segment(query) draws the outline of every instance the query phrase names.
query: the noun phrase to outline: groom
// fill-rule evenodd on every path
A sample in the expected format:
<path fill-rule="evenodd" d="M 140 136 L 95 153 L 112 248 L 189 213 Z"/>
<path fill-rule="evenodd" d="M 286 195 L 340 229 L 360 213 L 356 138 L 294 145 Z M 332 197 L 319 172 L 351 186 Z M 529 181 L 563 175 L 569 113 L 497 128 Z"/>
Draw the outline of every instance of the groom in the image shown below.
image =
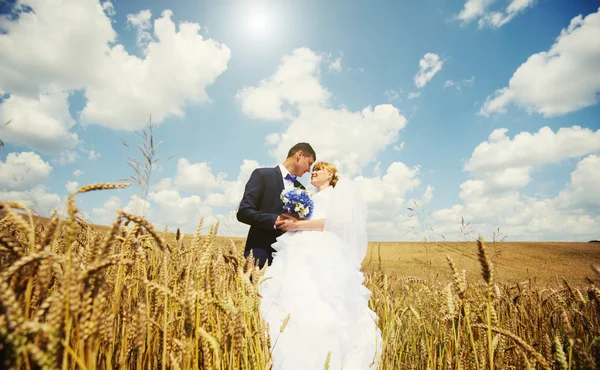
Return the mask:
<path fill-rule="evenodd" d="M 296 178 L 308 172 L 316 159 L 315 150 L 307 143 L 302 142 L 296 144 L 289 150 L 288 155 L 284 162 L 275 167 L 269 168 L 258 168 L 253 171 L 245 187 L 244 193 L 237 212 L 237 220 L 250 226 L 245 247 L 244 256 L 248 257 L 251 250 L 258 265 L 261 270 L 265 263 L 271 264 L 274 250 L 271 246 L 283 232 L 277 227 L 282 220 L 283 206 L 280 195 L 283 190 L 288 190 L 298 187 L 306 189 Z"/>

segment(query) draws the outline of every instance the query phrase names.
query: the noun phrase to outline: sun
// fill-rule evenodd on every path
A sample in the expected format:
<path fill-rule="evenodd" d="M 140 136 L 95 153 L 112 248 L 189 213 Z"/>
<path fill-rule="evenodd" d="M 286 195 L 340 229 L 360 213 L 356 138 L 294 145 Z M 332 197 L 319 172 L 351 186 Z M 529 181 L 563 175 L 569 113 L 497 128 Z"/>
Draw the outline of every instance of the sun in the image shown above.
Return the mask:
<path fill-rule="evenodd" d="M 265 12 L 261 11 L 257 11 L 253 13 L 255 14 L 250 14 L 248 22 L 251 30 L 258 32 L 265 32 L 269 27 L 269 17 Z"/>
<path fill-rule="evenodd" d="M 257 7 L 250 10 L 247 14 L 247 19 L 246 23 L 248 31 L 255 37 L 262 37 L 266 36 L 269 32 L 272 26 L 272 17 L 266 10 L 262 8 Z"/>
<path fill-rule="evenodd" d="M 261 47 L 270 47 L 282 40 L 289 29 L 289 25 L 284 22 L 286 18 L 286 13 L 281 1 L 263 0 L 235 0 L 236 6 L 231 8 L 232 12 L 232 16 L 229 20 L 231 27 L 240 41 L 252 48 Z"/>

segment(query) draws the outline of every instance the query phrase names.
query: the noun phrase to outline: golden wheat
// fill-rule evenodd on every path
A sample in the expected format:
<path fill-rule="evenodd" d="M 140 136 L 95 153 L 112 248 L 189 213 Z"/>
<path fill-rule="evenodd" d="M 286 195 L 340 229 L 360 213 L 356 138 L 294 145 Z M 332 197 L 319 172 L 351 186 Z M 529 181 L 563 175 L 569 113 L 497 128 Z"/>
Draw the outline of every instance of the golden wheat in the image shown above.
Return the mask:
<path fill-rule="evenodd" d="M 13 202 L 3 203 L 8 215 L 0 223 L 0 367 L 20 369 L 268 369 L 271 365 L 271 343 L 276 346 L 277 338 L 269 338 L 267 325 L 260 317 L 258 287 L 266 270 L 254 267 L 252 257 L 246 259 L 240 246 L 216 237 L 218 224 L 211 226 L 205 236 L 201 235 L 203 220 L 191 240 L 180 234 L 160 232 L 141 216 L 119 211 L 113 224 L 102 232 L 93 228 L 78 216 L 75 195 L 90 191 L 117 188 L 110 184 L 92 184 L 69 196 L 67 220 L 60 220 L 55 212 L 50 220 L 33 222 L 26 208 Z M 383 355 L 380 369 L 414 369 L 595 368 L 600 354 L 600 292 L 591 278 L 585 291 L 565 281 L 553 287 L 501 283 L 493 278 L 495 272 L 481 237 L 477 243 L 483 281 L 467 283 L 465 269 L 461 273 L 452 259 L 447 257 L 451 278 L 450 283 L 391 273 L 376 267 L 365 271 L 365 285 L 373 292 L 370 304 L 377 314 L 383 335 Z M 327 357 L 323 368 L 330 368 Z"/>

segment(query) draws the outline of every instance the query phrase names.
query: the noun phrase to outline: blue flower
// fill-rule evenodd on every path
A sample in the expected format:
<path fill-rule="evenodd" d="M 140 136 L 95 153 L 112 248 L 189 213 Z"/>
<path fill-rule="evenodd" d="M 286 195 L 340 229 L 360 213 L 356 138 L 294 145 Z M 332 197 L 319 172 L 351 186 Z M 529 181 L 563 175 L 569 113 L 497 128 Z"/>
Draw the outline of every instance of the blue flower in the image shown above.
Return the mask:
<path fill-rule="evenodd" d="M 283 208 L 287 213 L 296 214 L 301 218 L 308 218 L 312 214 L 314 207 L 314 203 L 310 195 L 307 191 L 300 188 L 296 188 L 286 192 L 285 190 L 281 193 L 280 197 L 283 203 Z"/>

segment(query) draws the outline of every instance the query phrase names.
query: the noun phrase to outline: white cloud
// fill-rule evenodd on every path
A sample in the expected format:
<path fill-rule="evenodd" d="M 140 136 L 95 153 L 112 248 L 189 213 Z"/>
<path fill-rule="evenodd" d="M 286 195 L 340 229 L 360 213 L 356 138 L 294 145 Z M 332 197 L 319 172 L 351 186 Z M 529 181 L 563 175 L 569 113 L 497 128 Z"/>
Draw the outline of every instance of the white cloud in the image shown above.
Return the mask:
<path fill-rule="evenodd" d="M 37 154 L 33 152 L 22 152 L 20 153 L 9 153 L 4 162 L 0 159 L 0 200 L 7 200 L 19 202 L 23 204 L 35 213 L 44 216 L 49 216 L 55 208 L 60 210 L 60 195 L 49 193 L 44 185 L 47 181 L 52 170 L 52 166 L 46 162 Z"/>
<path fill-rule="evenodd" d="M 350 111 L 343 107 L 337 109 L 329 107 L 330 94 L 319 80 L 322 57 L 309 49 L 301 48 L 293 51 L 291 55 L 284 56 L 280 65 L 274 75 L 260 81 L 257 86 L 244 88 L 238 92 L 237 96 L 245 113 L 253 117 L 273 120 L 287 118 L 291 120 L 271 153 L 277 161 L 283 160 L 291 146 L 300 141 L 309 142 L 317 153 L 317 159 L 333 162 L 347 175 L 357 174 L 364 166 L 373 161 L 378 153 L 397 141 L 399 131 L 406 126 L 406 118 L 392 105 L 384 104 L 373 107 L 369 106 L 358 112 Z M 284 103 L 289 105 L 291 109 L 281 109 Z"/>
<path fill-rule="evenodd" d="M 430 185 L 428 185 L 423 195 L 423 202 L 426 204 L 430 203 L 433 198 L 433 194 L 434 188 Z"/>
<path fill-rule="evenodd" d="M 103 205 L 102 207 L 93 208 L 91 212 L 91 222 L 102 225 L 109 225 L 113 223 L 116 218 L 118 209 L 120 209 L 121 199 L 117 196 L 111 196 Z"/>
<path fill-rule="evenodd" d="M 80 177 L 83 173 L 84 175 L 84 171 L 83 171 L 79 169 L 78 169 L 74 171 L 73 174 L 76 177 Z"/>
<path fill-rule="evenodd" d="M 174 180 L 168 179 L 162 179 L 155 189 L 156 192 L 172 189 L 178 191 L 187 191 L 199 195 L 205 196 L 205 205 L 212 207 L 234 207 L 238 205 L 242 197 L 245 185 L 253 170 L 260 166 L 257 161 L 245 159 L 240 166 L 240 172 L 235 180 L 227 180 L 227 174 L 223 173 L 214 174 L 209 164 L 204 162 L 194 163 L 190 163 L 186 158 L 181 158 L 178 163 L 176 176 Z"/>
<path fill-rule="evenodd" d="M 414 78 L 415 85 L 420 88 L 424 87 L 442 68 L 444 62 L 440 58 L 437 54 L 433 53 L 426 53 L 423 57 L 419 62 L 419 70 Z"/>
<path fill-rule="evenodd" d="M 194 169 L 202 171 L 204 175 L 211 177 L 214 181 L 208 186 L 197 182 L 197 178 L 190 182 L 175 184 L 172 178 L 164 178 L 151 188 L 146 202 L 134 195 L 130 199 L 124 210 L 137 214 L 142 214 L 156 226 L 162 229 L 166 224 L 171 231 L 178 227 L 185 233 L 194 233 L 200 219 L 204 218 L 205 231 L 212 223 L 220 222 L 219 230 L 221 235 L 230 236 L 246 236 L 248 225 L 241 224 L 235 217 L 235 210 L 241 200 L 245 185 L 253 170 L 260 166 L 256 161 L 244 160 L 236 179 L 231 181 L 225 180 L 226 175 L 220 174 L 221 180 L 215 181 L 220 176 L 215 176 L 205 163 L 191 163 L 186 159 L 178 168 L 178 176 L 191 173 Z M 117 211 L 121 206 L 122 202 L 118 196 L 112 196 L 102 207 L 94 208 L 91 213 L 94 222 L 104 224 L 112 223 Z M 192 195 L 186 196 L 181 193 L 188 190 L 192 191 Z"/>
<path fill-rule="evenodd" d="M 259 163 L 253 160 L 249 160 L 245 159 L 240 167 L 240 171 L 236 179 L 231 181 L 223 181 L 222 183 L 221 192 L 214 192 L 206 196 L 206 203 L 212 207 L 237 207 L 242 198 L 245 186 L 253 170 L 259 167 L 264 167 L 259 165 Z"/>
<path fill-rule="evenodd" d="M 520 13 L 524 12 L 526 8 L 533 6 L 535 0 L 512 0 L 510 4 L 506 7 L 505 11 L 496 11 L 490 12 L 484 15 L 479 21 L 479 27 L 481 28 L 487 25 L 495 28 L 499 28 L 512 20 L 516 16 Z"/>
<path fill-rule="evenodd" d="M 150 42 L 145 50 L 145 60 L 129 55 L 120 44 L 111 49 L 105 65 L 103 83 L 87 86 L 85 94 L 88 101 L 81 114 L 83 121 L 98 123 L 109 128 L 122 129 L 136 129 L 145 125 L 150 114 L 154 123 L 159 123 L 169 116 L 184 117 L 183 105 L 190 102 L 208 102 L 209 98 L 206 92 L 206 87 L 214 82 L 227 68 L 227 64 L 231 56 L 230 48 L 211 39 L 204 39 L 200 33 L 200 26 L 195 23 L 182 22 L 177 29 L 171 18 L 173 12 L 166 10 L 159 19 L 155 20 L 153 33 L 157 40 Z"/>
<path fill-rule="evenodd" d="M 86 154 L 87 159 L 91 161 L 95 161 L 101 157 L 102 157 L 102 154 L 98 152 L 93 148 L 89 149 L 86 149 L 85 146 L 81 145 L 80 144 L 79 149 L 82 153 Z"/>
<path fill-rule="evenodd" d="M 408 99 L 412 99 L 417 98 L 420 96 L 420 92 L 410 92 L 408 95 Z"/>
<path fill-rule="evenodd" d="M 341 172 L 347 175 L 353 175 L 358 173 L 368 164 L 374 161 L 378 153 L 390 145 L 397 142 L 399 131 L 406 126 L 406 120 L 393 105 L 383 104 L 374 107 L 366 107 L 360 112 L 352 112 L 343 108 L 339 109 L 316 108 L 303 110 L 299 117 L 287 127 L 286 132 L 282 134 L 282 139 L 278 145 L 271 153 L 279 160 L 283 160 L 287 154 L 289 148 L 299 141 L 308 141 L 316 151 L 318 159 L 336 164 Z"/>
<path fill-rule="evenodd" d="M 578 158 L 595 153 L 600 153 L 600 130 L 595 131 L 577 126 L 558 129 L 556 133 L 547 127 L 543 127 L 537 133 L 522 132 L 516 135 L 511 139 L 506 134 L 508 130 L 503 128 L 494 130 L 489 136 L 487 141 L 480 144 L 475 148 L 470 158 L 465 162 L 464 169 L 469 172 L 477 179 L 464 182 L 463 192 L 469 193 L 476 192 L 481 196 L 495 194 L 522 189 L 532 181 L 531 175 L 532 171 L 554 163 L 558 163 L 568 159 Z"/>
<path fill-rule="evenodd" d="M 154 214 L 164 214 L 162 220 L 173 227 L 181 226 L 192 233 L 201 215 L 211 215 L 208 219 L 212 222 L 219 221 L 222 235 L 233 236 L 246 236 L 247 226 L 236 220 L 234 210 L 240 202 L 246 182 L 255 168 L 262 167 L 256 161 L 244 160 L 237 178 L 232 181 L 224 181 L 221 188 L 208 193 L 204 196 L 196 194 L 185 198 L 172 183 L 170 179 L 163 179 L 154 189 L 152 205 L 155 209 L 158 199 L 162 205 L 172 204 L 170 208 L 163 206 L 160 211 Z M 408 221 L 405 214 L 407 203 L 405 198 L 408 193 L 417 189 L 421 183 L 420 177 L 421 173 L 419 167 L 409 167 L 400 162 L 393 162 L 382 176 L 376 168 L 372 177 L 360 176 L 353 178 L 363 193 L 368 206 L 368 227 L 369 237 L 373 240 L 398 240 L 405 237 L 404 232 Z M 423 194 L 423 199 L 428 202 L 433 197 L 433 187 L 427 186 Z M 215 209 L 224 207 L 229 211 L 220 212 Z M 313 189 L 311 183 L 305 183 L 309 189 Z"/>
<path fill-rule="evenodd" d="M 404 213 L 404 197 L 409 191 L 414 190 L 421 182 L 420 177 L 420 169 L 417 167 L 410 168 L 401 162 L 393 162 L 388 168 L 386 172 L 383 176 L 370 177 L 359 176 L 354 179 L 361 189 L 368 207 L 370 221 L 381 221 L 395 215 Z"/>
<path fill-rule="evenodd" d="M 600 228 L 600 199 L 596 190 L 600 171 L 600 132 L 574 126 L 559 129 L 556 133 L 546 127 L 533 134 L 522 132 L 511 139 L 506 136 L 507 129 L 494 130 L 487 141 L 476 147 L 464 168 L 475 178 L 462 182 L 459 196 L 463 203 L 435 211 L 433 217 L 438 232 L 447 233 L 446 238 L 457 232 L 461 217 L 471 222 L 475 232 L 490 235 L 498 226 L 514 240 L 586 240 L 597 237 L 596 233 Z M 556 197 L 546 198 L 522 194 L 521 190 L 532 181 L 531 172 L 533 168 L 559 163 L 565 160 L 583 157 L 571 174 L 571 180 Z"/>
<path fill-rule="evenodd" d="M 33 11 L 20 13 L 19 18 L 13 22 L 7 17 L 0 18 L 0 27 L 8 31 L 0 36 L 0 89 L 11 93 L 32 98 L 36 97 L 51 85 L 57 85 L 62 89 L 80 89 L 91 83 L 98 82 L 99 72 L 109 50 L 108 43 L 115 41 L 117 35 L 98 1 L 88 0 L 27 0 L 20 3 L 31 7 Z"/>
<path fill-rule="evenodd" d="M 453 86 L 457 86 L 457 84 L 457 83 L 451 80 L 447 80 L 444 85 L 444 88 L 452 87 Z M 457 90 L 461 90 L 458 87 L 457 88 Z"/>
<path fill-rule="evenodd" d="M 45 153 L 56 154 L 64 150 L 71 149 L 80 144 L 77 134 L 70 131 L 74 123 L 69 113 L 68 96 L 65 91 L 50 90 L 32 98 L 13 94 L 0 104 L 0 122 L 4 123 L 11 121 L 8 125 L 1 127 L 2 139 L 7 142 L 25 146 L 31 149 Z M 0 72 L 3 65 L 0 61 Z M 0 34 L 0 45 L 2 36 Z"/>
<path fill-rule="evenodd" d="M 110 196 L 108 200 L 101 207 L 93 208 L 91 212 L 91 222 L 95 224 L 106 225 L 110 225 L 116 219 L 118 210 L 121 209 L 121 200 L 119 196 Z"/>
<path fill-rule="evenodd" d="M 102 7 L 108 16 L 112 16 L 116 15 L 116 12 L 112 3 L 108 0 L 107 0 L 102 3 Z"/>
<path fill-rule="evenodd" d="M 381 162 L 377 162 L 373 168 L 372 173 L 373 176 L 376 177 L 380 177 L 381 175 Z"/>
<path fill-rule="evenodd" d="M 555 134 L 549 127 L 543 127 L 537 133 L 522 132 L 516 135 L 511 139 L 505 134 L 509 131 L 504 128 L 494 130 L 489 136 L 487 141 L 479 144 L 465 164 L 465 169 L 472 172 L 481 172 L 503 170 L 510 168 L 530 167 L 539 164 L 545 164 L 558 162 L 564 159 L 579 157 L 600 151 L 600 130 L 595 131 L 577 126 L 560 128 Z"/>
<path fill-rule="evenodd" d="M 400 95 L 399 92 L 393 89 L 388 89 L 390 90 L 386 90 L 384 94 L 388 99 L 390 102 L 397 99 L 400 99 Z"/>
<path fill-rule="evenodd" d="M 375 168 L 373 177 L 359 176 L 354 178 L 364 194 L 369 209 L 368 228 L 370 240 L 406 240 L 411 231 L 418 240 L 424 237 L 441 239 L 440 233 L 450 240 L 457 239 L 461 215 L 473 225 L 473 238 L 479 233 L 487 237 L 498 227 L 512 240 L 563 239 L 584 240 L 592 238 L 600 223 L 597 204 L 600 200 L 594 190 L 598 180 L 600 156 L 588 155 L 577 166 L 571 177 L 571 181 L 559 196 L 547 199 L 532 197 L 513 191 L 490 194 L 487 190 L 490 178 L 466 180 L 461 186 L 460 198 L 463 202 L 444 209 L 440 209 L 421 219 L 407 216 L 406 208 L 412 206 L 412 199 L 406 197 L 411 193 L 419 191 L 417 203 L 424 206 L 431 203 L 435 189 L 430 185 L 422 188 L 421 174 L 419 166 L 410 167 L 400 162 L 394 162 L 383 172 Z M 211 223 L 220 222 L 220 234 L 230 236 L 245 236 L 248 227 L 236 221 L 234 210 L 241 198 L 245 184 L 251 172 L 260 165 L 256 161 L 245 160 L 240 167 L 239 173 L 235 179 L 229 181 L 224 174 L 216 187 L 194 191 L 187 197 L 171 178 L 164 178 L 150 190 L 146 212 L 150 221 L 161 230 L 167 224 L 170 230 L 180 227 L 184 232 L 193 233 L 200 218 L 205 217 L 205 231 Z M 93 211 L 96 216 L 104 215 L 105 224 L 112 222 L 121 201 L 117 200 Z M 183 170 L 195 168 L 203 169 L 205 177 L 216 179 L 220 176 L 213 170 L 185 160 Z M 509 169 L 504 181 L 518 176 L 518 171 Z M 583 212 L 587 204 L 587 209 L 595 206 L 595 212 Z M 431 221 L 433 232 L 427 229 Z"/>
<path fill-rule="evenodd" d="M 489 96 L 478 114 L 485 116 L 495 112 L 503 113 L 511 102 L 532 112 L 536 112 L 546 117 L 566 114 L 598 103 L 600 89 L 600 53 L 600 7 L 597 12 L 588 15 L 584 18 L 580 15 L 572 19 L 567 29 L 563 29 L 549 51 L 540 52 L 532 55 L 516 70 L 509 82 L 509 86 L 496 91 L 493 98 Z"/>
<path fill-rule="evenodd" d="M 63 165 L 74 163 L 78 158 L 78 153 L 72 150 L 64 150 L 59 153 L 59 155 L 58 159 L 55 159 L 54 162 Z"/>
<path fill-rule="evenodd" d="M 330 62 L 329 66 L 329 70 L 330 72 L 332 71 L 339 72 L 342 70 L 341 61 L 341 59 L 343 58 L 339 57 L 338 58 Z"/>
<path fill-rule="evenodd" d="M 393 162 L 382 177 L 376 170 L 373 177 L 358 176 L 354 179 L 361 189 L 368 208 L 368 217 L 367 228 L 370 240 L 375 241 L 407 240 L 406 231 L 414 226 L 414 221 L 406 213 L 407 208 L 412 206 L 413 199 L 405 199 L 409 193 L 417 190 L 421 184 L 421 174 L 419 166 L 409 167 L 401 162 Z M 427 203 L 433 198 L 433 187 L 428 185 L 423 194 L 423 198 L 419 203 Z"/>
<path fill-rule="evenodd" d="M 475 76 L 474 76 L 469 79 L 465 79 L 460 81 L 447 80 L 444 85 L 444 88 L 454 87 L 456 90 L 461 91 L 463 86 L 472 86 L 475 78 Z"/>
<path fill-rule="evenodd" d="M 137 42 L 138 46 L 143 48 L 147 46 L 152 40 L 152 36 L 147 30 L 151 29 L 151 18 L 152 16 L 150 10 L 141 10 L 138 14 L 127 14 L 127 24 L 133 26 L 137 31 Z"/>
<path fill-rule="evenodd" d="M 205 225 L 209 225 L 218 221 L 222 223 L 219 228 L 229 236 L 244 236 L 247 229 L 246 225 L 240 224 L 235 217 L 235 210 L 241 200 L 246 183 L 254 169 L 260 166 L 257 161 L 244 160 L 240 167 L 240 171 L 234 180 L 226 180 L 226 175 L 222 173 L 215 175 L 207 163 L 192 163 L 185 158 L 179 160 L 176 179 L 163 178 L 151 188 L 146 201 L 134 196 L 130 197 L 128 203 L 124 209 L 135 214 L 142 214 L 159 228 L 167 225 L 171 228 L 180 227 L 184 232 L 193 233 L 201 217 L 205 217 Z M 122 203 L 121 198 L 113 196 L 101 207 L 92 209 L 91 216 L 94 222 L 104 224 L 111 223 Z M 193 195 L 186 196 L 182 193 L 189 192 Z"/>
<path fill-rule="evenodd" d="M 96 152 L 94 149 L 90 149 L 92 150 L 87 151 L 88 155 L 88 159 L 92 161 L 94 161 L 96 160 L 102 156 L 101 153 Z"/>
<path fill-rule="evenodd" d="M 65 186 L 65 190 L 66 189 L 68 193 L 73 193 L 77 190 L 79 189 L 79 185 L 77 181 L 68 181 Z"/>
<path fill-rule="evenodd" d="M 488 7 L 492 4 L 494 0 L 467 0 L 465 3 L 463 8 L 456 18 L 466 23 L 478 18 L 485 14 Z"/>
<path fill-rule="evenodd" d="M 122 209 L 126 212 L 134 214 L 134 215 L 143 216 L 147 219 L 152 220 L 153 212 L 148 201 L 142 199 L 135 195 L 130 196 L 126 205 L 122 208 L 122 202 L 120 196 L 114 195 L 109 197 L 102 207 L 96 207 L 91 210 L 91 222 L 102 225 L 108 225 L 112 224 L 118 215 L 117 210 Z"/>
<path fill-rule="evenodd" d="M 597 233 L 600 228 L 600 216 L 597 211 L 590 213 L 582 213 L 580 208 L 568 210 L 561 207 L 556 198 L 545 199 L 527 196 L 516 192 L 505 193 L 500 195 L 490 195 L 467 191 L 469 184 L 463 183 L 461 195 L 463 202 L 452 207 L 435 211 L 432 215 L 435 231 L 445 234 L 446 238 L 451 239 L 458 233 L 462 216 L 473 228 L 472 238 L 480 234 L 490 237 L 492 232 L 499 227 L 512 240 L 565 240 L 584 241 L 597 237 Z"/>
<path fill-rule="evenodd" d="M 38 154 L 31 152 L 23 152 L 21 153 L 9 153 L 4 162 L 0 160 L 0 188 L 12 190 L 22 190 L 29 189 L 35 186 L 44 184 L 47 180 L 52 170 L 52 166 L 48 163 L 42 160 Z"/>
<path fill-rule="evenodd" d="M 273 76 L 260 81 L 257 87 L 246 87 L 236 93 L 236 98 L 241 102 L 243 111 L 252 117 L 273 120 L 293 117 L 293 113 L 288 110 L 282 110 L 282 105 L 285 101 L 292 105 L 298 105 L 300 110 L 324 105 L 331 94 L 321 85 L 319 77 L 320 73 L 319 66 L 323 57 L 307 48 L 294 49 L 292 55 L 287 55 L 282 58 L 282 62 Z"/>
<path fill-rule="evenodd" d="M 203 162 L 199 163 L 190 163 L 186 158 L 180 158 L 177 165 L 177 174 L 174 180 L 175 185 L 182 190 L 197 192 L 204 192 L 220 187 L 223 182 L 224 174 L 213 175 L 212 171 L 208 163 Z"/>
<path fill-rule="evenodd" d="M 37 185 L 32 188 L 20 191 L 16 190 L 8 190 L 6 191 L 0 190 L 0 199 L 5 200 L 9 200 L 19 202 L 23 204 L 36 214 L 47 217 L 51 215 L 54 209 L 60 212 L 61 210 L 61 200 L 59 195 L 47 192 L 47 189 L 42 185 Z"/>
<path fill-rule="evenodd" d="M 141 198 L 137 194 L 129 197 L 129 201 L 125 207 L 124 211 L 139 215 L 143 215 L 144 217 L 151 218 L 152 216 L 152 211 L 151 207 L 150 202 Z"/>
<path fill-rule="evenodd" d="M 0 18 L 0 27 L 7 31 L 0 35 L 0 91 L 11 93 L 11 99 L 20 99 L 25 102 L 40 100 L 48 90 L 62 91 L 57 98 L 64 98 L 64 102 L 52 101 L 52 115 L 48 117 L 29 117 L 39 121 L 57 120 L 52 143 L 61 147 L 49 146 L 56 152 L 74 147 L 77 138 L 66 130 L 73 125 L 66 111 L 66 91 L 82 90 L 86 99 L 85 106 L 80 114 L 82 122 L 98 124 L 111 128 L 128 130 L 140 128 L 145 125 L 150 114 L 157 125 L 170 116 L 182 117 L 184 104 L 210 101 L 205 88 L 225 71 L 231 54 L 227 47 L 211 39 L 205 39 L 199 34 L 200 26 L 195 23 L 183 22 L 177 25 L 171 20 L 172 12 L 166 9 L 153 24 L 152 34 L 156 40 L 144 45 L 143 59 L 127 53 L 122 44 L 115 44 L 117 35 L 108 16 L 115 11 L 112 3 L 89 0 L 27 0 L 23 2 L 34 11 L 21 13 L 15 21 L 7 17 Z M 129 22 L 149 32 L 147 12 L 130 17 Z M 42 147 L 35 137 L 26 136 L 23 144 L 35 149 L 48 149 L 49 144 Z M 22 135 L 5 140 L 14 142 L 23 139 Z M 31 109 L 36 112 L 46 112 L 41 109 Z M 9 99 L 1 105 L 10 104 Z"/>
<path fill-rule="evenodd" d="M 531 167 L 526 166 L 522 167 L 511 167 L 500 170 L 489 172 L 487 178 L 488 183 L 492 189 L 519 189 L 525 187 L 531 181 L 530 175 Z"/>
<path fill-rule="evenodd" d="M 169 189 L 173 188 L 173 179 L 171 178 L 161 178 L 156 184 L 152 186 L 152 190 L 156 192 L 157 191 Z"/>
<path fill-rule="evenodd" d="M 192 172 L 202 173 L 200 177 L 208 179 L 211 186 L 203 186 L 195 182 L 191 188 L 189 183 L 177 185 L 171 178 L 164 178 L 153 188 L 148 197 L 153 211 L 152 221 L 160 225 L 168 224 L 172 228 L 179 227 L 192 233 L 200 217 L 205 217 L 212 222 L 220 221 L 223 235 L 244 236 L 248 228 L 235 219 L 235 210 L 241 200 L 246 183 L 255 168 L 262 167 L 258 162 L 251 160 L 244 160 L 235 179 L 227 180 L 225 174 L 216 175 L 210 167 L 204 163 L 191 163 L 185 159 L 178 171 L 177 176 L 183 176 Z M 355 180 L 363 192 L 369 207 L 370 230 L 374 237 L 385 236 L 383 225 L 393 218 L 402 218 L 406 206 L 405 195 L 420 185 L 420 171 L 418 167 L 411 168 L 400 162 L 393 162 L 382 176 L 377 172 L 373 177 L 359 176 Z M 422 196 L 428 201 L 432 199 L 433 188 L 429 185 Z M 190 190 L 193 195 L 185 196 L 181 192 Z M 310 188 L 311 184 L 305 183 Z"/>
<path fill-rule="evenodd" d="M 156 192 L 148 193 L 148 198 L 157 208 L 155 213 L 157 217 L 153 217 L 154 222 L 163 225 L 167 224 L 172 227 L 187 225 L 191 223 L 197 223 L 201 217 L 210 216 L 212 212 L 211 208 L 203 204 L 200 196 L 194 195 L 186 197 L 182 197 L 178 191 L 173 189 L 167 189 Z"/>
<path fill-rule="evenodd" d="M 462 10 L 455 18 L 466 24 L 478 19 L 479 28 L 486 26 L 497 28 L 501 27 L 512 20 L 516 16 L 521 13 L 526 9 L 533 6 L 535 0 L 513 0 L 507 5 L 505 9 L 501 11 L 497 10 L 491 11 L 490 8 L 494 1 L 495 0 L 467 0 Z"/>
<path fill-rule="evenodd" d="M 276 145 L 281 139 L 281 138 L 280 134 L 276 133 L 272 133 L 272 134 L 267 135 L 265 139 L 266 143 L 270 145 Z"/>
<path fill-rule="evenodd" d="M 596 155 L 589 155 L 578 163 L 575 170 L 572 172 L 570 184 L 559 194 L 557 201 L 561 208 L 572 209 L 582 208 L 591 210 L 595 209 L 597 214 L 600 207 L 600 191 L 598 191 L 600 180 L 600 156 Z"/>

